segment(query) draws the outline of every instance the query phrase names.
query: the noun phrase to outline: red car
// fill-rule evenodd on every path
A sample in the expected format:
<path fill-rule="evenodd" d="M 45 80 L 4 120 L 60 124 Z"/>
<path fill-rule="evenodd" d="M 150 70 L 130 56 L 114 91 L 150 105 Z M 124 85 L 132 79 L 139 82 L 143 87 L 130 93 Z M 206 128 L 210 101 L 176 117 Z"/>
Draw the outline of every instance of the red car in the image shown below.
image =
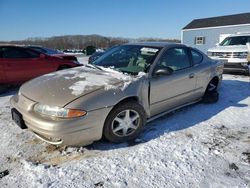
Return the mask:
<path fill-rule="evenodd" d="M 15 46 L 0 46 L 0 89 L 7 85 L 20 84 L 26 81 L 41 75 L 51 72 L 63 69 L 68 68 L 79 66 L 78 61 L 69 60 L 54 56 L 52 56 L 39 52 L 35 50 L 23 47 Z"/>

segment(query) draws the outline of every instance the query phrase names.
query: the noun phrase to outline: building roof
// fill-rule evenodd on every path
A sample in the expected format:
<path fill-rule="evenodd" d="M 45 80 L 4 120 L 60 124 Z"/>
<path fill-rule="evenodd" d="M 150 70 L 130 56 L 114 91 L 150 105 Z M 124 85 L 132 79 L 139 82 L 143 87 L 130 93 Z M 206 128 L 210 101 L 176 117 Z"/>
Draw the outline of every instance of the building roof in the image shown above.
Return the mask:
<path fill-rule="evenodd" d="M 196 19 L 191 22 L 183 28 L 183 30 L 188 29 L 206 28 L 213 27 L 225 26 L 236 25 L 246 24 L 250 24 L 250 13 L 243 13 L 241 14 L 230 15 L 224 16 L 215 17 L 200 19 Z"/>

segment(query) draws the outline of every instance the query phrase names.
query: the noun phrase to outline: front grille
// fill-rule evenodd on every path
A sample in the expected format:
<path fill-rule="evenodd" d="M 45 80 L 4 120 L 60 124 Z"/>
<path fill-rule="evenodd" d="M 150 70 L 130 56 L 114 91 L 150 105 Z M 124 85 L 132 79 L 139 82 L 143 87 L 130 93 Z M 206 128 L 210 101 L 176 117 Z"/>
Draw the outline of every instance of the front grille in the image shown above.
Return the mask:
<path fill-rule="evenodd" d="M 246 52 L 208 52 L 208 56 L 212 57 L 225 58 L 240 58 L 244 59 L 247 58 L 248 53 Z"/>
<path fill-rule="evenodd" d="M 231 58 L 233 53 L 231 52 L 213 52 L 212 51 L 211 56 L 215 57 L 224 58 Z"/>

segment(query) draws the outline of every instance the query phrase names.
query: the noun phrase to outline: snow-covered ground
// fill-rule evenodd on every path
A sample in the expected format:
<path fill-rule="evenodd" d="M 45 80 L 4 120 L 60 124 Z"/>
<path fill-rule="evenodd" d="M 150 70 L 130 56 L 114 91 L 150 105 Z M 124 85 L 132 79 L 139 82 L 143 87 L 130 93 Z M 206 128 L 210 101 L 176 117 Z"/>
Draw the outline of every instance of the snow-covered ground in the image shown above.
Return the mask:
<path fill-rule="evenodd" d="M 45 143 L 39 140 L 30 132 L 19 129 L 11 120 L 9 99 L 18 89 L 14 89 L 8 93 L 0 96 L 0 146 L 1 150 L 0 161 L 0 187 L 126 187 L 209 187 L 213 188 L 232 187 L 250 187 L 250 87 L 249 78 L 242 76 L 225 75 L 220 91 L 220 101 L 215 104 L 197 104 L 187 107 L 165 116 L 146 125 L 145 130 L 135 142 L 120 144 L 114 144 L 101 140 L 87 147 L 77 148 L 70 148 L 56 147 Z"/>
<path fill-rule="evenodd" d="M 81 64 L 88 64 L 88 62 L 89 56 L 81 55 L 76 55 L 76 56 L 78 60 Z"/>

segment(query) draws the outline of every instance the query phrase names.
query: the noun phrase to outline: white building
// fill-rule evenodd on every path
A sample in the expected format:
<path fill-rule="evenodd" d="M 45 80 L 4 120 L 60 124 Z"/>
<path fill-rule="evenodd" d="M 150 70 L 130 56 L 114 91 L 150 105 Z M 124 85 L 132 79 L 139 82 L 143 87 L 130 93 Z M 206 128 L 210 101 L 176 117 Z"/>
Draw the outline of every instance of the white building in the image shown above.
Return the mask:
<path fill-rule="evenodd" d="M 250 13 L 242 13 L 244 14 L 240 14 L 224 16 L 208 18 L 200 19 L 195 19 L 182 29 L 181 38 L 182 43 L 196 48 L 206 53 L 209 48 L 214 47 L 217 43 L 221 42 L 224 38 L 231 34 L 234 34 L 239 32 L 243 33 L 246 32 L 250 33 Z"/>

